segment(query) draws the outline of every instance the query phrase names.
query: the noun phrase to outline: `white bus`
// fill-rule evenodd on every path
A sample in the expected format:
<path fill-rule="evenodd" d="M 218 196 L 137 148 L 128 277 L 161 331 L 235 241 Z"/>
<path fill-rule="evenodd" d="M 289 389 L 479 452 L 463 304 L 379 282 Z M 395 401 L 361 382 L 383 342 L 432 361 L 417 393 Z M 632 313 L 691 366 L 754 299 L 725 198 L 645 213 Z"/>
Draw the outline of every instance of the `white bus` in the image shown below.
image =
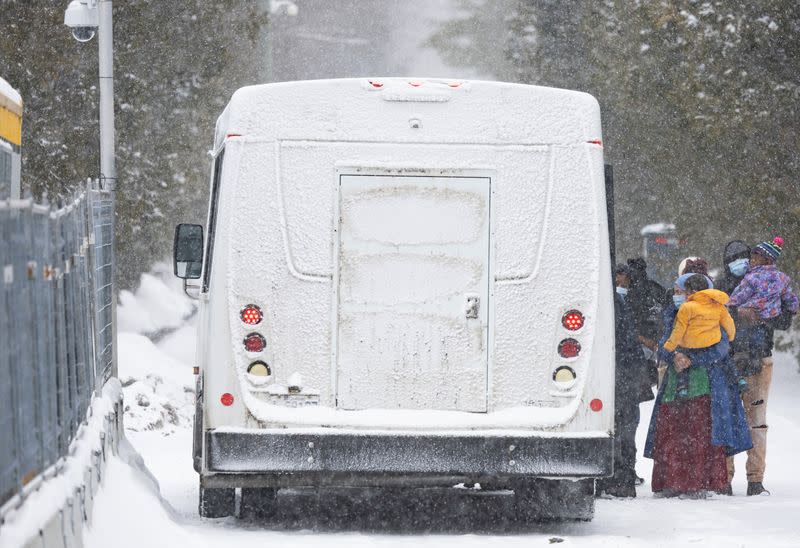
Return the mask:
<path fill-rule="evenodd" d="M 284 487 L 453 485 L 462 481 L 513 490 L 518 500 L 544 518 L 592 518 L 594 479 L 613 472 L 614 323 L 600 115 L 596 99 L 584 93 L 517 84 L 388 78 L 305 81 L 254 86 L 238 89 L 217 122 L 207 225 L 178 225 L 175 238 L 175 272 L 200 299 L 197 357 L 197 403 L 194 455 L 200 478 L 200 514 L 205 516 L 268 514 L 278 490 Z"/>

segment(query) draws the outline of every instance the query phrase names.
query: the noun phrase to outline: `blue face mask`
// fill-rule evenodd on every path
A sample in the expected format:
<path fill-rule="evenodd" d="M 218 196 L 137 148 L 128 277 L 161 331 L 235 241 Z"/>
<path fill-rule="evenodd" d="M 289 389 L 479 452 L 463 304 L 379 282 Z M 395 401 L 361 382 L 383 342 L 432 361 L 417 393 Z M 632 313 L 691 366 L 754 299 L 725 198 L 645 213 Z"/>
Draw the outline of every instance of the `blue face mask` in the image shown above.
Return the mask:
<path fill-rule="evenodd" d="M 740 258 L 728 264 L 728 267 L 732 274 L 737 277 L 742 277 L 747 271 L 749 267 L 749 259 L 745 258 Z"/>
<path fill-rule="evenodd" d="M 673 302 L 676 308 L 678 308 L 683 304 L 686 302 L 686 295 L 673 295 Z"/>
<path fill-rule="evenodd" d="M 628 292 L 628 288 L 627 288 L 619 286 L 617 288 L 616 286 L 616 291 L 621 297 L 625 298 Z"/>

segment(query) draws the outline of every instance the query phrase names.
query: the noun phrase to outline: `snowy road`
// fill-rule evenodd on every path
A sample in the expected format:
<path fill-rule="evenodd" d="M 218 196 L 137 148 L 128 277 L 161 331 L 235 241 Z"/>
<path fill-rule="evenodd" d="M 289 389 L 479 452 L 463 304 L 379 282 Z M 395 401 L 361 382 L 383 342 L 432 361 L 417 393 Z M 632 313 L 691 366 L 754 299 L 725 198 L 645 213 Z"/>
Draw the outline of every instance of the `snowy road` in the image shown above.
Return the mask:
<path fill-rule="evenodd" d="M 507 546 L 545 545 L 562 538 L 564 546 L 664 546 L 687 545 L 720 546 L 800 546 L 800 477 L 792 470 L 800 445 L 800 375 L 791 356 L 778 356 L 770 405 L 770 451 L 766 484 L 772 491 L 772 497 L 744 497 L 745 481 L 741 476 L 734 481 L 734 498 L 716 496 L 708 500 L 676 500 L 654 499 L 647 483 L 639 489 L 639 498 L 632 500 L 598 500 L 593 523 L 530 525 L 512 523 L 503 517 L 509 498 L 461 490 L 413 492 L 398 496 L 389 494 L 342 497 L 335 494 L 290 493 L 281 495 L 279 517 L 269 522 L 247 522 L 234 519 L 202 519 L 197 516 L 197 477 L 191 466 L 191 429 L 180 409 L 177 415 L 180 424 L 144 431 L 128 431 L 128 438 L 144 459 L 144 464 L 157 480 L 161 496 L 145 475 L 118 459 L 113 459 L 98 497 L 92 526 L 88 531 L 89 546 L 104 547 L 115 537 L 114 546 L 219 546 L 222 542 L 239 547 L 271 545 L 288 546 L 321 545 L 356 546 L 457 544 L 461 546 L 475 546 L 501 542 Z M 158 394 L 181 393 L 181 385 L 192 385 L 190 358 L 194 345 L 192 328 L 183 328 L 154 347 L 144 337 L 121 335 L 121 372 L 124 379 L 127 370 L 141 376 L 144 368 L 162 377 L 152 401 L 158 401 Z M 144 428 L 145 417 L 125 416 L 129 428 Z M 638 473 L 649 480 L 652 462 L 640 459 Z M 643 446 L 644 421 L 639 430 L 639 447 Z M 642 407 L 642 417 L 649 417 L 650 405 Z M 135 383 L 128 390 L 148 389 Z M 740 456 L 739 469 L 745 468 Z"/>

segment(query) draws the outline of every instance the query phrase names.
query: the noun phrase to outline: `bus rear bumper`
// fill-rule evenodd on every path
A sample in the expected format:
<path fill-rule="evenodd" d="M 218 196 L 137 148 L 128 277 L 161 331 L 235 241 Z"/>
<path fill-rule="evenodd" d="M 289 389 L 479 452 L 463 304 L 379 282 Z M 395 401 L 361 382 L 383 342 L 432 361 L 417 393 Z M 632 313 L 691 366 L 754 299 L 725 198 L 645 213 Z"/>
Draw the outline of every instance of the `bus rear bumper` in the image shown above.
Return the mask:
<path fill-rule="evenodd" d="M 577 479 L 610 476 L 613 470 L 613 440 L 609 437 L 567 437 L 458 434 L 436 435 L 421 433 L 404 433 L 338 432 L 324 433 L 287 429 L 262 430 L 248 431 L 209 430 L 205 434 L 205 460 L 203 484 L 207 486 L 249 485 L 257 486 L 326 485 L 389 485 L 393 483 L 440 483 L 465 479 L 480 481 L 535 477 Z"/>

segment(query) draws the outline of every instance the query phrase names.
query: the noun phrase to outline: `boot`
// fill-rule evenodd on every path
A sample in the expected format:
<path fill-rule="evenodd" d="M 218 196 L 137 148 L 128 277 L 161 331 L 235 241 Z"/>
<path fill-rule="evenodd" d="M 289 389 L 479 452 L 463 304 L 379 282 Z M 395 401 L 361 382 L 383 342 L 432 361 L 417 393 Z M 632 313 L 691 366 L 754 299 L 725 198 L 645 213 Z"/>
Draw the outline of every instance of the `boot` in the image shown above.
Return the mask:
<path fill-rule="evenodd" d="M 718 494 L 728 496 L 732 496 L 733 494 L 732 489 L 732 485 L 729 483 L 726 488 L 722 489 L 723 490 L 718 491 Z"/>
<path fill-rule="evenodd" d="M 748 482 L 747 492 L 747 496 L 752 496 L 759 495 L 768 496 L 772 493 L 763 487 L 762 482 Z"/>

